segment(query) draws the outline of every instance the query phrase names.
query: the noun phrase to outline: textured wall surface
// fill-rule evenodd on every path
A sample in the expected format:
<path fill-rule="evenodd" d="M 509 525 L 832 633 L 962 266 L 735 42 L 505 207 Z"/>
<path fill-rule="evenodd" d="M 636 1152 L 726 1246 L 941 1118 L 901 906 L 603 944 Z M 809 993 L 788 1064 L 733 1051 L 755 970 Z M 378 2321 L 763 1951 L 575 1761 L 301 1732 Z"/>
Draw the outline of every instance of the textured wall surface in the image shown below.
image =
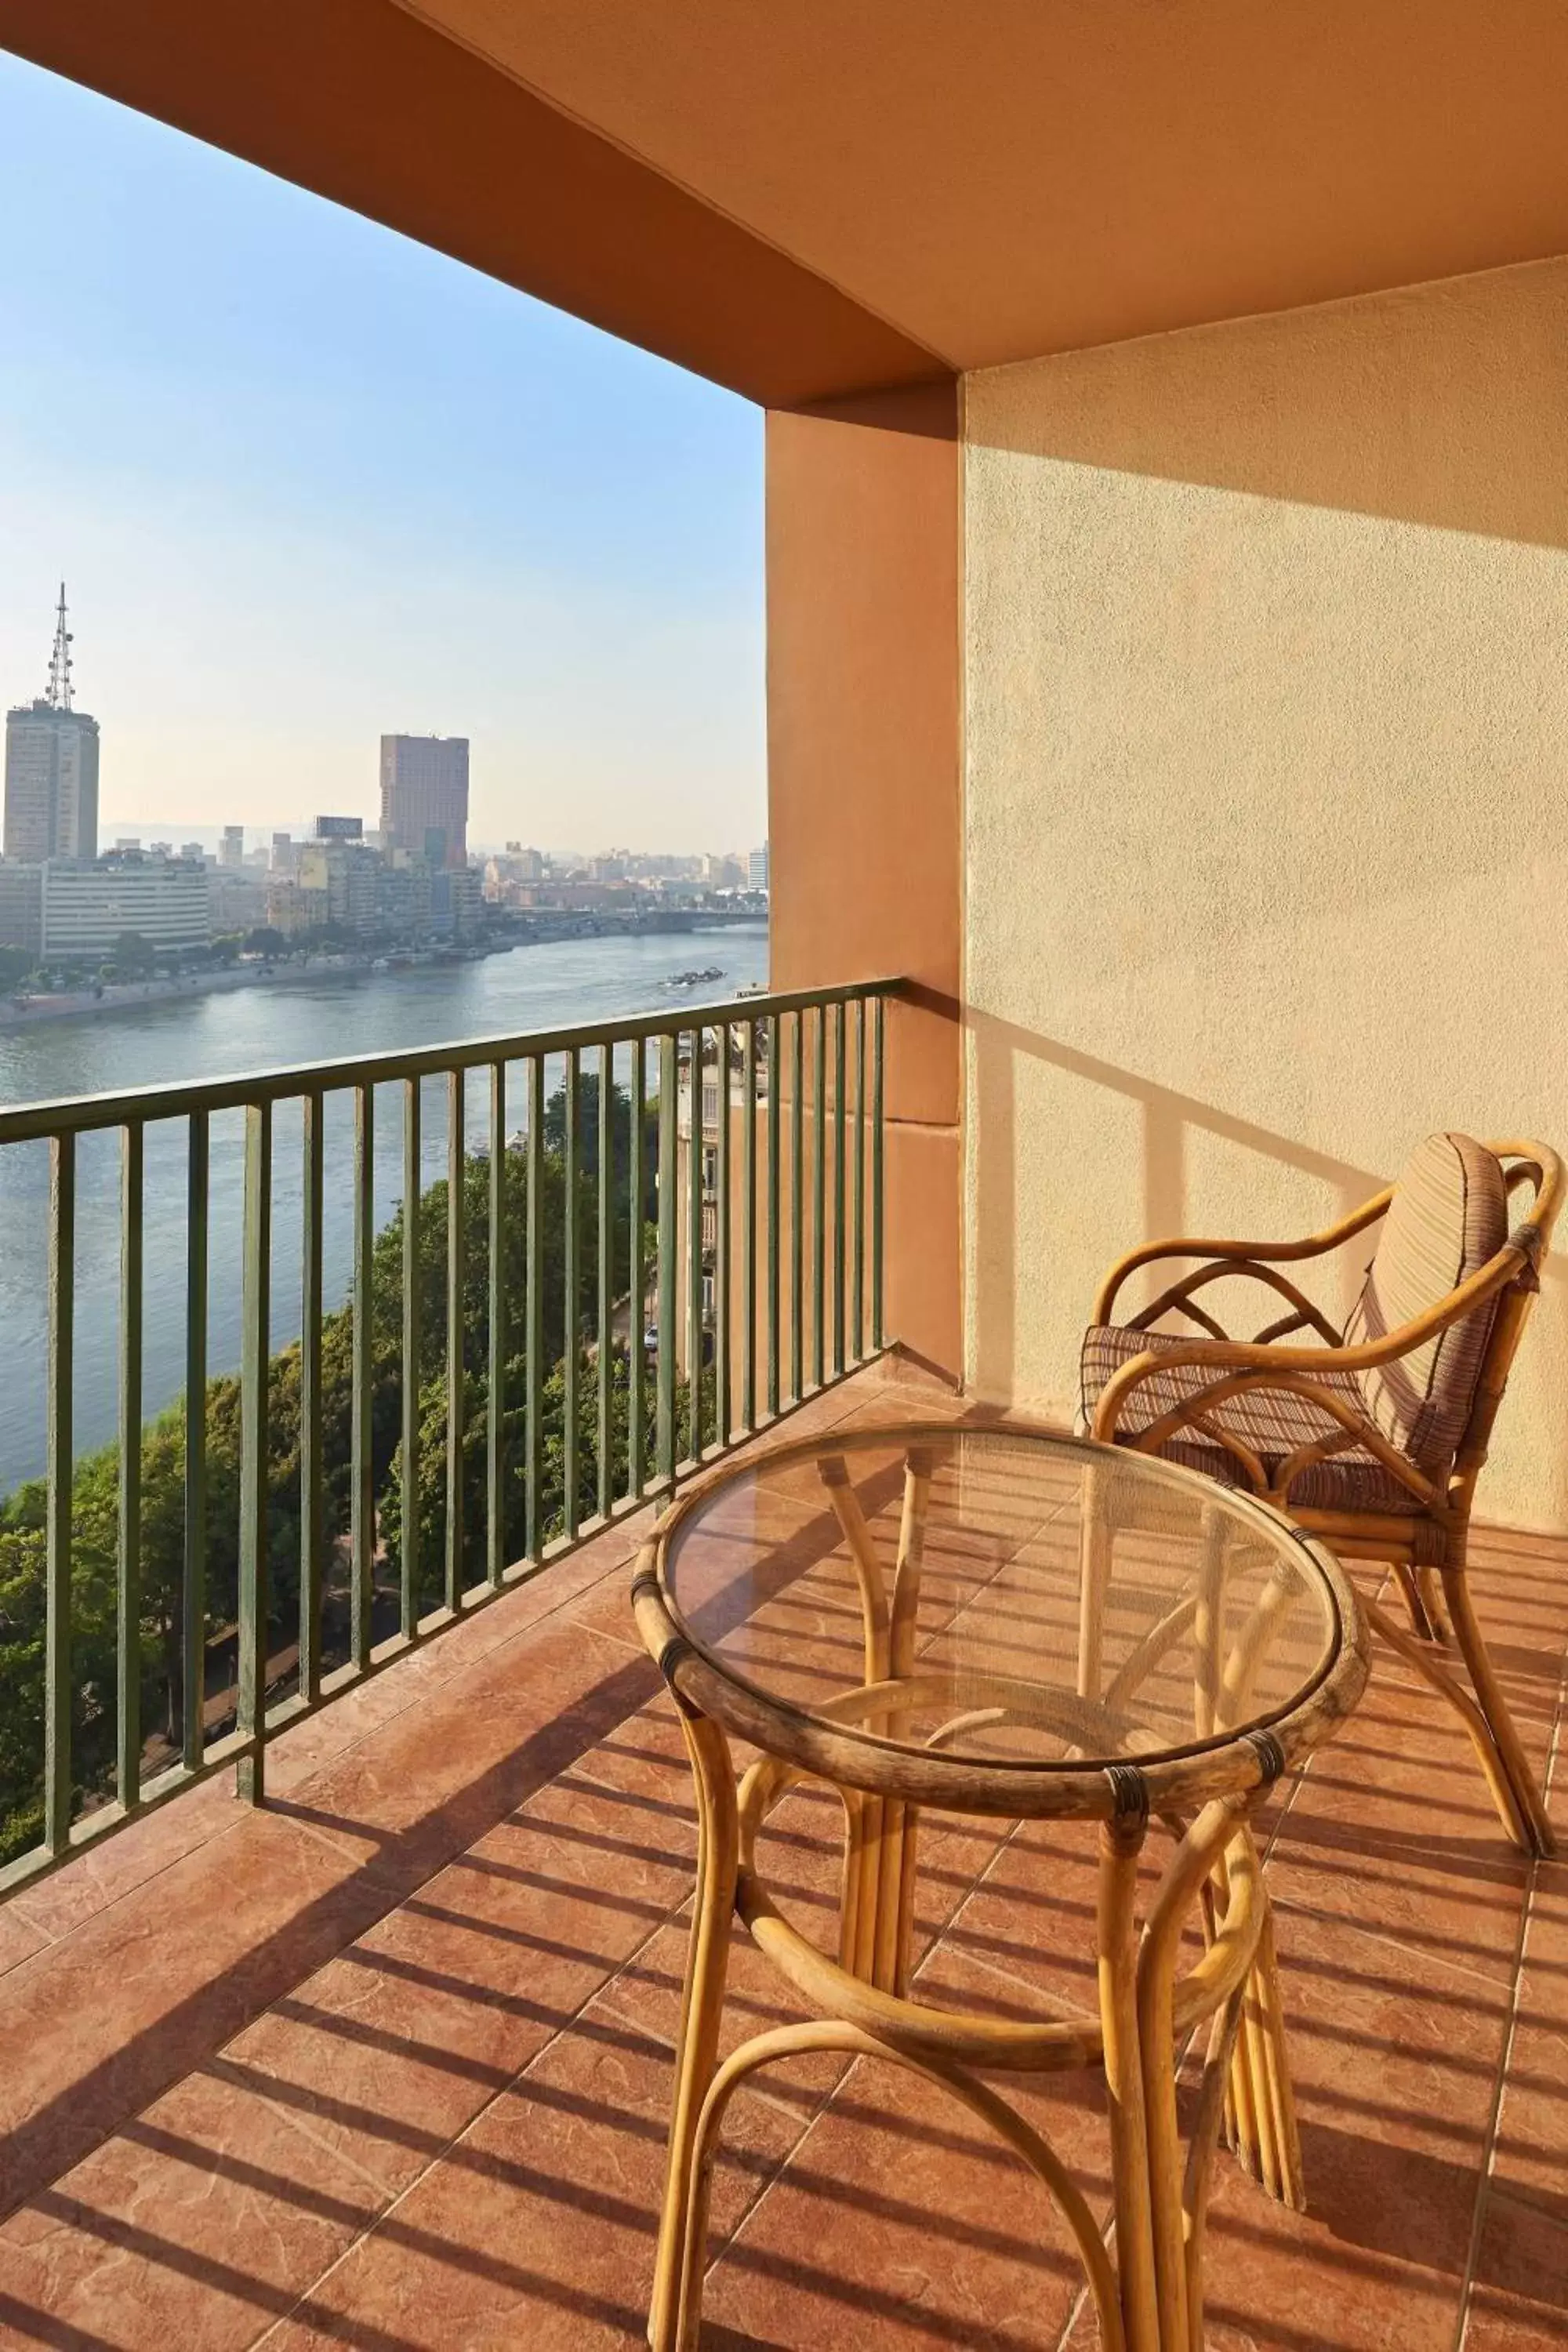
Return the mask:
<path fill-rule="evenodd" d="M 1568 259 L 980 373 L 966 380 L 966 1367 L 980 1391 L 1060 1409 L 1073 1398 L 1078 1339 L 1102 1266 L 1135 1241 L 1174 1231 L 1285 1235 L 1323 1223 L 1390 1175 L 1429 1128 L 1542 1136 L 1568 1150 Z M 1568 1526 L 1568 1264 L 1551 1265 L 1479 1497 L 1485 1515 L 1536 1526 Z"/>

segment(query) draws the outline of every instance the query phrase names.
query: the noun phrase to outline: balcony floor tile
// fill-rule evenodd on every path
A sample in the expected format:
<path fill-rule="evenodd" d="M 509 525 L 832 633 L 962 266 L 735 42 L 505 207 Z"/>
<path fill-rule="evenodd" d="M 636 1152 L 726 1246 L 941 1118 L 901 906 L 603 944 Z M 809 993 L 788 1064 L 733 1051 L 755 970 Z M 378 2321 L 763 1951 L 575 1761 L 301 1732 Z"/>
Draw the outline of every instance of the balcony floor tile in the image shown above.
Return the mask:
<path fill-rule="evenodd" d="M 6 2220 L 0 2226 L 0 2345 L 100 2352 L 300 2352 L 351 2344 L 371 2352 L 587 2352 L 643 2343 L 688 1927 L 695 1824 L 679 1722 L 637 1646 L 625 1589 L 640 1528 L 629 1522 L 279 1742 L 269 1809 L 251 1815 L 213 1798 L 110 1844 L 0 1914 L 0 2032 L 5 2035 Z M 1272 1812 L 1270 1860 L 1311 2210 L 1281 2211 L 1222 2154 L 1216 2165 L 1208 2263 L 1210 2352 L 1530 2352 L 1568 2342 L 1568 1863 L 1531 1869 L 1505 1850 L 1467 1745 L 1432 1698 L 1384 1664 L 1361 1712 Z M 955 2103 L 897 2069 L 822 2057 L 769 2072 L 737 2096 L 715 2185 L 704 2345 L 711 2352 L 853 2345 L 858 2352 L 1058 2352 L 1099 2340 L 1066 2231 L 1041 2191 Z M 926 1822 L 921 1841 L 920 1990 L 933 2000 L 1026 2015 L 1040 1990 L 1091 2005 L 1092 1847 L 1072 1831 Z M 1477 1545 L 1477 1591 L 1528 1741 L 1544 1763 L 1559 1711 L 1568 1624 L 1568 1546 L 1497 1532 Z M 765 1831 L 764 1861 L 784 1908 L 816 1935 L 830 1923 L 838 1872 L 834 1801 L 795 1790 Z M 1009 2087 L 1105 2216 L 1110 2196 L 1102 2095 L 1073 2075 Z M 955 1410 L 934 1388 L 856 1380 L 811 1402 L 816 1423 Z M 735 1941 L 726 2043 L 798 2011 L 748 1942 Z M 1552 1801 L 1568 1832 L 1561 1757 Z"/>

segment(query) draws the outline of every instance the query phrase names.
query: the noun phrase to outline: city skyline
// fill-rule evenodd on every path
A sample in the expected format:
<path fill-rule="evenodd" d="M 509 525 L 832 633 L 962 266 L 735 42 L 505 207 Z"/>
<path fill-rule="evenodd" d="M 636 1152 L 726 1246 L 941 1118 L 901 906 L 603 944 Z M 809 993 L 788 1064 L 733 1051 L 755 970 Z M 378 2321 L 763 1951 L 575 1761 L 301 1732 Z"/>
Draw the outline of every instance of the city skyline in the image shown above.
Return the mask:
<path fill-rule="evenodd" d="M 67 584 L 60 582 L 46 691 L 5 709 L 4 837 L 0 864 L 90 863 L 102 854 L 151 847 L 153 854 L 206 856 L 229 868 L 292 839 L 333 835 L 458 867 L 495 854 L 523 849 L 561 869 L 618 858 L 637 863 L 735 863 L 750 869 L 752 887 L 767 885 L 768 841 L 749 849 L 635 845 L 628 841 L 593 845 L 534 840 L 468 841 L 470 740 L 465 736 L 382 734 L 379 744 L 376 823 L 361 813 L 313 814 L 285 825 L 163 818 L 149 821 L 99 814 L 99 721 L 76 703 Z M 181 847 L 152 835 L 182 834 Z"/>
<path fill-rule="evenodd" d="M 255 831 L 286 827 L 318 806 L 374 811 L 378 739 L 389 731 L 468 735 L 473 746 L 472 841 L 573 835 L 585 849 L 745 844 L 765 834 L 762 681 L 761 417 L 744 404 L 420 247 L 95 96 L 6 58 L 0 60 L 0 287 L 10 345 L 0 396 L 0 698 L 9 706 L 38 694 L 49 607 L 63 572 L 80 630 L 79 694 L 104 728 L 103 830 L 189 831 L 195 811 L 218 808 Z M 27 227 L 43 211 L 57 226 L 46 250 Z M 60 299 L 60 250 L 70 257 L 70 299 Z"/>

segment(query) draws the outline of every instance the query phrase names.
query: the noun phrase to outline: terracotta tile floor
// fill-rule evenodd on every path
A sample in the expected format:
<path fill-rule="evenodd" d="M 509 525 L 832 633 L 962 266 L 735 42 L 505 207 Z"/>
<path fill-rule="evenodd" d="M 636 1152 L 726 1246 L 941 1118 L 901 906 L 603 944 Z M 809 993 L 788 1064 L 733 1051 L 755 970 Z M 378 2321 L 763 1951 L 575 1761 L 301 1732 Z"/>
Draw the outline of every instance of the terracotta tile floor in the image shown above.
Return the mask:
<path fill-rule="evenodd" d="M 251 1814 L 214 1794 L 175 1807 L 0 1912 L 0 2344 L 163 2351 L 636 2347 L 642 2339 L 694 1847 L 679 1734 L 626 1613 L 624 1528 L 280 1742 L 268 1809 Z M 1504 1849 L 1462 1738 L 1430 1700 L 1385 1666 L 1344 1738 L 1318 1759 L 1279 1811 L 1270 1855 L 1312 2210 L 1284 2214 L 1222 2158 L 1213 2217 L 1209 2345 L 1302 2352 L 1511 2352 L 1568 2342 L 1568 1863 L 1531 1870 Z M 1086 2347 L 1098 2340 L 1063 2231 L 1022 2170 L 918 2080 L 820 2059 L 770 2074 L 735 2101 L 715 2201 L 705 2344 L 716 2347 Z M 952 1826 L 926 1843 L 919 1925 L 928 1988 L 1023 2012 L 1040 1982 L 1083 1988 L 1091 1875 L 1071 1837 Z M 1568 1622 L 1568 1545 L 1499 1534 L 1484 1548 L 1477 1596 L 1532 1753 L 1544 1767 L 1558 1734 Z M 774 1818 L 770 1869 L 787 1907 L 823 1916 L 835 1882 L 829 1806 L 803 1794 Z M 1086 2082 L 1062 2077 L 1022 2095 L 1103 2210 L 1109 2189 L 1101 2106 Z M 952 1409 L 927 1387 L 860 1380 L 806 1409 L 817 1421 Z M 788 2012 L 755 1954 L 736 1948 L 730 2038 Z M 1563 1770 L 1553 1800 L 1568 1848 Z"/>

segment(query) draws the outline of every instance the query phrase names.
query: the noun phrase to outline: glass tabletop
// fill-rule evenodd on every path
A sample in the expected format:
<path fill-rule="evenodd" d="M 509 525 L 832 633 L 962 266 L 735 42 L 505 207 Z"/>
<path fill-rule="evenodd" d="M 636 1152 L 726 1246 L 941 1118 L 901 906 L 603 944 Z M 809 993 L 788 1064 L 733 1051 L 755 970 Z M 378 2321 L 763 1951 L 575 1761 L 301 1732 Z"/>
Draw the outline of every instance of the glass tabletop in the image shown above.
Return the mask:
<path fill-rule="evenodd" d="M 1317 1687 L 1340 1654 L 1342 1623 L 1332 1583 L 1310 1549 L 1282 1519 L 1251 1499 L 1152 1458 L 1027 1431 L 912 1427 L 826 1436 L 735 1467 L 690 1501 L 669 1533 L 662 1570 L 666 1599 L 682 1631 L 718 1672 L 764 1699 L 859 1738 L 1006 1765 L 1076 1765 L 1182 1754 L 1268 1729 Z"/>

